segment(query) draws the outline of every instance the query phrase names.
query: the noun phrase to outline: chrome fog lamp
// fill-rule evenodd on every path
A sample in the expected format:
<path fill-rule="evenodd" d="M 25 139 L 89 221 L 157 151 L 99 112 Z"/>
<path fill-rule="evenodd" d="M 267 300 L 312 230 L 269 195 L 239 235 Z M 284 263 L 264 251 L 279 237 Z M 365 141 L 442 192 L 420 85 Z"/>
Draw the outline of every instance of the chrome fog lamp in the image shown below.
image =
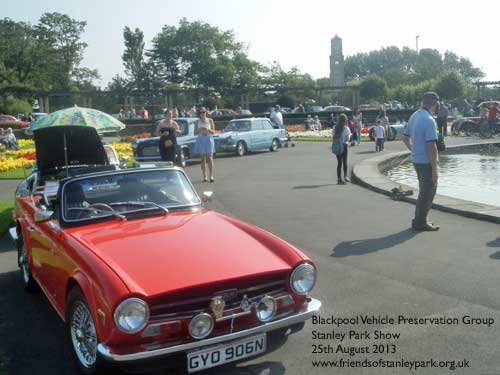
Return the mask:
<path fill-rule="evenodd" d="M 257 303 L 256 308 L 256 314 L 258 319 L 262 322 L 266 322 L 272 319 L 274 316 L 276 312 L 276 304 L 275 299 L 269 296 L 265 296 Z"/>
<path fill-rule="evenodd" d="M 197 315 L 193 318 L 189 324 L 188 329 L 191 336 L 196 339 L 200 339 L 204 338 L 209 335 L 212 331 L 214 326 L 214 322 L 212 318 L 208 313 L 202 313 Z"/>
<path fill-rule="evenodd" d="M 305 263 L 296 267 L 293 271 L 290 280 L 290 284 L 292 289 L 295 293 L 300 295 L 304 295 L 311 291 L 315 285 L 316 277 L 316 270 L 311 264 Z"/>
<path fill-rule="evenodd" d="M 120 303 L 115 310 L 114 315 L 114 322 L 122 333 L 132 334 L 141 331 L 147 324 L 149 317 L 149 309 L 147 303 L 138 298 L 129 298 Z"/>

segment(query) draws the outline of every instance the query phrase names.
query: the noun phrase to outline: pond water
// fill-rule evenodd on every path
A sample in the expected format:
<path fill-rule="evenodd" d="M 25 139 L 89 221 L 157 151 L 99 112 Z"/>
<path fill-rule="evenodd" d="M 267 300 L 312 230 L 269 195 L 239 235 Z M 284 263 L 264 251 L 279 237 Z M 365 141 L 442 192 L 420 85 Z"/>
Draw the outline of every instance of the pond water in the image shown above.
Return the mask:
<path fill-rule="evenodd" d="M 465 154 L 447 155 L 440 155 L 439 168 L 439 180 L 437 194 L 476 202 L 496 206 L 500 206 L 500 153 L 488 151 L 486 152 Z M 414 187 L 418 187 L 418 180 L 412 164 L 408 162 L 388 171 L 386 175 L 393 180 Z"/>

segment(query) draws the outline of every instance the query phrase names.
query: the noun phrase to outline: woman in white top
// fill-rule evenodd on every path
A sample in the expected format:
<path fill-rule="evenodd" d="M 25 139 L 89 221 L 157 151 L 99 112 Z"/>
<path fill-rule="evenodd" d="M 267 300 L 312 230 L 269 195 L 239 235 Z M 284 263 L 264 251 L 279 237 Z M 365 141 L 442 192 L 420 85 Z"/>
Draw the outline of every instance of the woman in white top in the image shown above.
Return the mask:
<path fill-rule="evenodd" d="M 348 151 L 348 147 L 351 135 L 351 131 L 347 125 L 347 117 L 345 114 L 341 114 L 338 119 L 337 125 L 333 128 L 332 132 L 332 136 L 334 139 L 339 138 L 342 143 L 344 144 L 343 153 L 339 155 L 336 155 L 338 164 L 337 167 L 337 172 L 338 184 L 342 185 L 349 181 L 347 174 L 348 167 L 347 163 Z M 343 168 L 344 182 L 341 177 L 341 172 Z"/>
<path fill-rule="evenodd" d="M 200 119 L 197 121 L 196 128 L 196 132 L 198 135 L 195 145 L 195 153 L 200 155 L 201 159 L 201 166 L 204 179 L 202 181 L 207 182 L 206 164 L 207 162 L 210 175 L 210 182 L 214 182 L 214 167 L 213 156 L 215 148 L 212 135 L 215 131 L 215 128 L 213 120 L 207 117 L 207 110 L 204 106 L 199 109 L 199 115 Z"/>

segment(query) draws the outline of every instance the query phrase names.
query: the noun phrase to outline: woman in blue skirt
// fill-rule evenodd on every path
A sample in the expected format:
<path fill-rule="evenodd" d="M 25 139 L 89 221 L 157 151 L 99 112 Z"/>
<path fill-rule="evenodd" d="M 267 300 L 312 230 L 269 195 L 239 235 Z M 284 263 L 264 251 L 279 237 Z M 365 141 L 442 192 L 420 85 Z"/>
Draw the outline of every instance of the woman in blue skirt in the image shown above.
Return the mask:
<path fill-rule="evenodd" d="M 215 131 L 215 128 L 213 120 L 207 117 L 207 110 L 204 106 L 199 109 L 199 119 L 196 125 L 196 131 L 198 135 L 195 145 L 195 153 L 200 155 L 201 159 L 201 166 L 204 179 L 203 181 L 207 182 L 206 164 L 208 164 L 208 168 L 210 176 L 210 182 L 214 182 L 214 167 L 213 156 L 215 148 L 214 145 L 214 141 L 212 135 Z"/>

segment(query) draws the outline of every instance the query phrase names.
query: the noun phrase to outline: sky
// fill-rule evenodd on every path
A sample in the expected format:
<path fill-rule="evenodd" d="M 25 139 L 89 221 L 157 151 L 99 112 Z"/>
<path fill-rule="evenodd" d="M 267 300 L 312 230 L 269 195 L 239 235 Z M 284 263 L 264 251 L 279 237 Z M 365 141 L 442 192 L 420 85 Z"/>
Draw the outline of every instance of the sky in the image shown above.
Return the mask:
<path fill-rule="evenodd" d="M 88 22 L 82 39 L 88 44 L 81 66 L 98 69 L 102 79 L 98 84 L 104 88 L 114 75 L 123 73 L 122 56 L 124 48 L 123 27 L 140 28 L 144 33 L 147 48 L 152 38 L 159 33 L 163 25 L 177 26 L 181 18 L 186 17 L 190 21 L 201 20 L 225 30 L 234 30 L 237 40 L 247 44 L 249 57 L 263 64 L 276 61 L 287 70 L 295 66 L 316 78 L 329 77 L 330 40 L 337 34 L 343 39 L 343 51 L 346 56 L 390 46 L 415 48 L 417 34 L 420 48 L 434 48 L 444 53 L 447 49 L 468 58 L 486 73 L 485 80 L 500 80 L 500 54 L 498 50 L 498 16 L 500 12 L 500 1 L 477 0 L 466 5 L 446 0 L 432 1 L 379 0 L 375 1 L 292 0 L 95 0 L 2 0 L 0 16 L 35 24 L 44 12 L 62 12 L 75 19 Z"/>

